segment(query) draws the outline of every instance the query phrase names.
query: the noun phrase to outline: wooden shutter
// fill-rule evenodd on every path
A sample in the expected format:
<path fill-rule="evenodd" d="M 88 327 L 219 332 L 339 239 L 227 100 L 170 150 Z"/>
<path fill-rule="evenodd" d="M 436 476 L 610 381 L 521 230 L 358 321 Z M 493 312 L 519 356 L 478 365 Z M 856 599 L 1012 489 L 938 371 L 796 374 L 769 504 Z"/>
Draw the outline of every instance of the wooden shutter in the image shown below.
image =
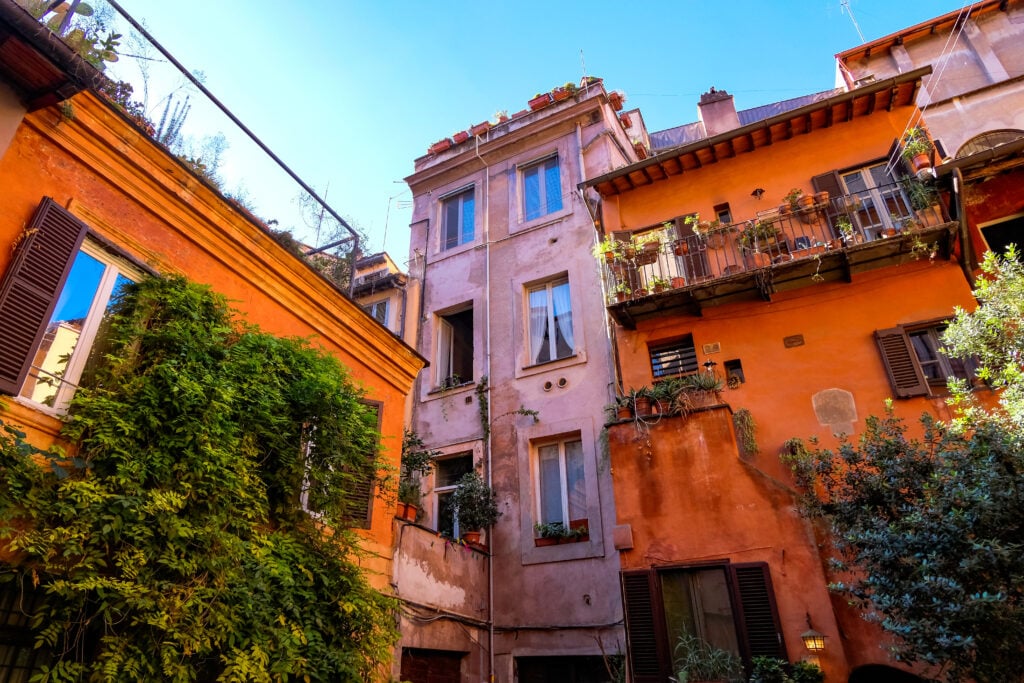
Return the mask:
<path fill-rule="evenodd" d="M 737 621 L 741 628 L 740 639 L 745 650 L 744 655 L 747 659 L 760 656 L 772 657 L 788 661 L 767 565 L 766 563 L 740 563 L 729 566 L 734 591 L 737 598 L 736 603 Z"/>
<path fill-rule="evenodd" d="M 365 454 L 365 458 L 358 468 L 353 468 L 352 475 L 349 480 L 349 488 L 346 499 L 344 519 L 354 527 L 369 529 L 372 521 L 373 493 L 376 483 L 376 472 L 378 464 L 377 451 L 378 446 L 376 440 L 370 453 Z M 381 423 L 382 404 L 378 402 L 367 402 L 363 404 L 373 416 L 377 433 L 380 431 Z"/>
<path fill-rule="evenodd" d="M 901 327 L 875 331 L 875 336 L 892 388 L 897 398 L 904 398 L 930 395 L 929 386 L 917 359 L 909 339 Z"/>
<path fill-rule="evenodd" d="M 0 392 L 16 395 L 24 382 L 33 358 L 55 308 L 58 296 L 66 281 L 73 261 L 84 239 L 87 230 L 86 226 L 50 198 L 45 197 L 31 220 L 18 245 L 12 262 L 0 282 L 0 386 Z"/>
<path fill-rule="evenodd" d="M 829 195 L 829 205 L 825 213 L 834 237 L 840 237 L 839 233 L 835 226 L 835 220 L 841 213 L 845 213 L 845 202 L 840 199 L 845 193 L 838 172 L 834 170 L 827 173 L 811 177 L 814 192 L 828 191 Z"/>
<path fill-rule="evenodd" d="M 627 640 L 627 654 L 634 683 L 662 683 L 666 680 L 667 674 L 662 665 L 662 653 L 664 649 L 659 647 L 659 632 L 658 621 L 660 612 L 657 608 L 653 583 L 656 578 L 654 572 L 647 570 L 621 572 L 621 578 Z"/>

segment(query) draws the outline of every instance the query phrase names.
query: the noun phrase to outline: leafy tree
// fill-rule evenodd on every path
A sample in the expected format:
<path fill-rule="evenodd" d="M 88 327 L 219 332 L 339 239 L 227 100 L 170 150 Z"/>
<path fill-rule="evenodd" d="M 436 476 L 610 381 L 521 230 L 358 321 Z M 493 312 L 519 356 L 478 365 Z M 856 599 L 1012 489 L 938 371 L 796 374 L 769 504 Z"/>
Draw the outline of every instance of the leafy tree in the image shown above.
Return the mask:
<path fill-rule="evenodd" d="M 895 637 L 894 652 L 901 659 L 932 664 L 947 680 L 1024 681 L 1024 449 L 1024 383 L 1021 376 L 1024 312 L 1024 270 L 1011 250 L 1005 259 L 989 254 L 975 292 L 981 305 L 971 315 L 960 310 L 945 339 L 950 355 L 976 354 L 981 364 L 980 375 L 1002 390 L 999 410 L 988 412 L 974 402 L 965 383 L 958 386 L 953 404 L 959 408 L 958 418 L 948 425 L 922 415 L 923 438 L 911 438 L 890 404 L 884 416 L 867 418 L 865 431 L 857 442 L 843 441 L 837 451 L 818 449 L 808 451 L 799 440 L 790 440 L 788 456 L 803 494 L 802 512 L 823 520 L 832 533 L 834 569 L 842 580 L 832 586 Z"/>
<path fill-rule="evenodd" d="M 128 287 L 112 312 L 109 334 L 72 406 L 63 436 L 75 445 L 71 452 L 36 450 L 7 424 L 0 437 L 0 534 L 19 561 L 0 565 L 0 579 L 38 584 L 46 597 L 33 620 L 39 644 L 54 653 L 40 680 L 285 681 L 363 681 L 389 657 L 393 638 L 393 602 L 368 586 L 355 561 L 356 538 L 344 528 L 353 474 L 374 465 L 375 423 L 338 361 L 301 341 L 276 338 L 240 324 L 222 298 L 181 278 L 149 279 Z"/>

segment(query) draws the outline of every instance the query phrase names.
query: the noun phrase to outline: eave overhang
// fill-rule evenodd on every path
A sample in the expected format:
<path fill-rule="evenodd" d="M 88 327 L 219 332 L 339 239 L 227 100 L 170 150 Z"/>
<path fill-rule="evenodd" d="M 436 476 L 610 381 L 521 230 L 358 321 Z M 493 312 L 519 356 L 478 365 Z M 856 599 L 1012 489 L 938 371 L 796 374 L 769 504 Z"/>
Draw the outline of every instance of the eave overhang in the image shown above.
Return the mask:
<path fill-rule="evenodd" d="M 913 105 L 923 77 L 933 71 L 929 65 L 886 80 L 872 83 L 828 98 L 700 141 L 663 150 L 652 157 L 580 183 L 580 188 L 593 187 L 603 196 L 616 195 L 675 176 L 785 140 L 875 113 Z"/>
<path fill-rule="evenodd" d="M 0 0 L 0 79 L 9 83 L 31 112 L 62 101 L 87 88 L 96 88 L 106 80 L 105 76 L 65 44 L 48 28 L 40 23 L 21 7 L 8 0 Z"/>

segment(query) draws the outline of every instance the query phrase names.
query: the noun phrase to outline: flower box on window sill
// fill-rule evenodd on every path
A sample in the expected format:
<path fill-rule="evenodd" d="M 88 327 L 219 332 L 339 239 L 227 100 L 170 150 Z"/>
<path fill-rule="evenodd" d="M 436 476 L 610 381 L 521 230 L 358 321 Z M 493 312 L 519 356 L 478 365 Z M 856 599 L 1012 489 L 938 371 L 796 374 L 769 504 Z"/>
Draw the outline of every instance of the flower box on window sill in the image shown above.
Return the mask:
<path fill-rule="evenodd" d="M 537 111 L 545 107 L 551 103 L 551 97 L 549 93 L 543 93 L 528 101 L 528 105 L 532 111 Z"/>
<path fill-rule="evenodd" d="M 563 530 L 561 534 L 547 535 L 534 538 L 535 547 L 544 547 L 554 545 L 559 545 L 583 542 L 589 542 L 589 533 L 587 519 L 570 520 L 569 530 L 565 531 L 562 523 L 557 523 L 535 527 L 536 529 L 540 529 L 544 527 L 556 527 Z"/>
<path fill-rule="evenodd" d="M 470 133 L 474 136 L 480 136 L 486 133 L 490 129 L 492 124 L 488 121 L 484 121 L 484 122 L 474 125 L 470 128 Z"/>

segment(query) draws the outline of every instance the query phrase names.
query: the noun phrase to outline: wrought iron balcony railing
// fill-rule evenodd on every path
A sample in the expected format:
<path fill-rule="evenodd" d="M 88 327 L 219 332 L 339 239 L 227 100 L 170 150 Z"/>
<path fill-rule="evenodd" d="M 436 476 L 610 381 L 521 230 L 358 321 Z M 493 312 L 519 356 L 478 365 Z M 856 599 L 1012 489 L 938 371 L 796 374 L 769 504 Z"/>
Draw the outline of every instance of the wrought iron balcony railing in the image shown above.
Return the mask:
<path fill-rule="evenodd" d="M 669 290 L 690 290 L 741 276 L 816 259 L 820 265 L 823 255 L 862 250 L 862 246 L 894 238 L 922 235 L 950 220 L 934 191 L 913 181 L 905 181 L 836 197 L 823 193 L 805 197 L 804 204 L 761 212 L 754 218 L 727 225 L 696 225 L 692 234 L 679 235 L 684 219 L 678 218 L 658 226 L 634 232 L 633 241 L 619 243 L 616 253 L 604 255 L 602 269 L 610 305 L 643 301 Z"/>

